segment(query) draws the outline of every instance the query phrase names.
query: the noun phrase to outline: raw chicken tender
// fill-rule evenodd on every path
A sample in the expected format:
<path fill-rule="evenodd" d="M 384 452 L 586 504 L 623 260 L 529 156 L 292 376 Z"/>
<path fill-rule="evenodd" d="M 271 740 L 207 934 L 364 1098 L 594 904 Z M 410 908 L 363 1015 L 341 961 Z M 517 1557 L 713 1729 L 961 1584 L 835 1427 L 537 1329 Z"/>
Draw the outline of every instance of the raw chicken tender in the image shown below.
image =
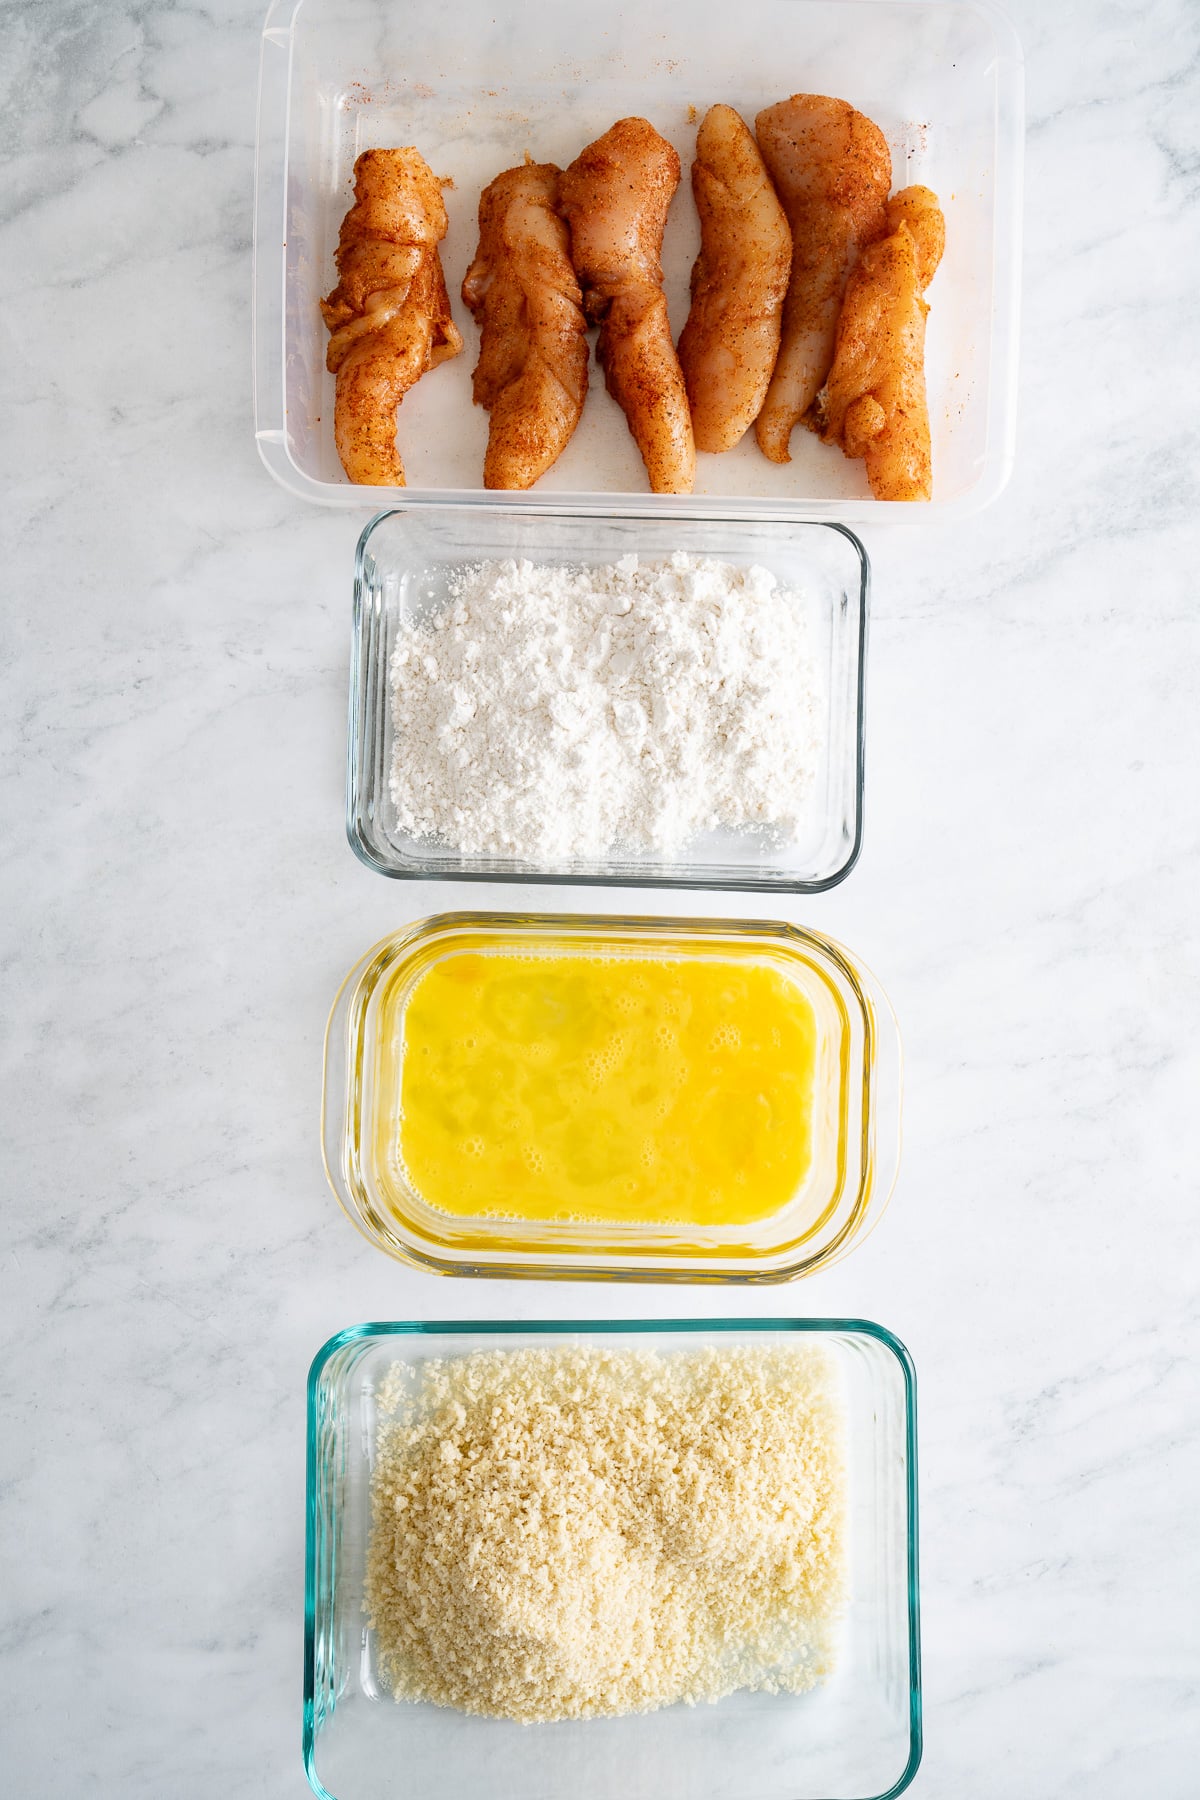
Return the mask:
<path fill-rule="evenodd" d="M 918 258 L 918 276 L 922 292 L 929 285 L 940 264 L 945 249 L 945 222 L 937 196 L 925 186 L 914 185 L 899 191 L 889 201 L 886 208 L 887 231 L 892 234 L 903 224 L 913 236 Z"/>
<path fill-rule="evenodd" d="M 645 119 L 622 119 L 578 156 L 560 179 L 560 207 L 571 229 L 572 259 L 582 287 L 587 320 L 601 325 L 597 351 L 609 390 L 625 413 L 655 492 L 684 493 L 691 491 L 695 473 L 695 449 L 687 395 L 670 328 L 659 259 L 668 208 L 680 178 L 679 156 Z"/>
<path fill-rule="evenodd" d="M 773 462 L 788 463 L 790 433 L 812 405 L 832 363 L 839 311 L 848 279 L 861 250 L 886 232 L 885 205 L 891 183 L 891 157 L 883 134 L 869 119 L 838 98 L 800 94 L 760 112 L 756 120 L 757 142 L 788 216 L 793 244 L 790 283 L 784 307 L 781 349 L 755 431 L 760 448 Z"/>
<path fill-rule="evenodd" d="M 530 163 L 502 172 L 482 193 L 479 208 L 479 247 L 462 285 L 462 298 L 481 323 L 481 346 L 473 384 L 474 399 L 491 413 L 483 482 L 488 489 L 527 489 L 552 465 L 567 444 L 581 416 L 588 383 L 588 350 L 581 292 L 569 256 L 569 231 L 556 211 L 560 171 L 555 165 Z"/>
<path fill-rule="evenodd" d="M 412 147 L 365 151 L 355 163 L 355 202 L 342 222 L 336 259 L 340 282 L 320 306 L 331 335 L 326 366 L 336 375 L 335 442 L 344 468 L 352 483 L 405 486 L 404 467 L 396 447 L 396 409 L 403 396 L 428 369 L 462 350 L 462 337 L 453 323 L 437 245 L 448 228 L 439 182 L 418 152 Z"/>
<path fill-rule="evenodd" d="M 790 227 L 750 130 L 735 110 L 722 104 L 710 108 L 699 129 L 691 179 L 701 226 L 702 248 L 691 273 L 692 308 L 677 347 L 690 403 L 696 447 L 704 452 L 723 452 L 737 443 L 760 412 L 779 350 L 783 305 L 788 286 L 792 252 Z"/>
<path fill-rule="evenodd" d="M 911 187 L 897 194 L 887 205 L 889 235 L 865 250 L 848 285 L 839 323 L 834 361 L 817 409 L 823 439 L 840 444 L 849 457 L 864 459 L 872 492 L 878 500 L 930 500 L 932 492 L 931 446 L 924 374 L 925 305 L 923 291 L 937 269 L 944 246 L 944 220 L 936 196 L 925 187 Z"/>

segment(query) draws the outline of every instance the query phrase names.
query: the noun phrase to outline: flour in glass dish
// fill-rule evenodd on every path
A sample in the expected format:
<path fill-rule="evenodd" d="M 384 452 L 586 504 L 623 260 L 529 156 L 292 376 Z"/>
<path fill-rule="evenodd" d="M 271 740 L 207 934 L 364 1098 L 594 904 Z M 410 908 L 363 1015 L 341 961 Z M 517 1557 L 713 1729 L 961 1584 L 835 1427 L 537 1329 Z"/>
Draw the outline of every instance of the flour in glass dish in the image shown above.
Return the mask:
<path fill-rule="evenodd" d="M 395 745 L 390 786 L 400 832 L 474 853 L 556 864 L 613 853 L 671 855 L 714 828 L 768 827 L 773 841 L 792 840 L 814 777 L 823 714 L 803 601 L 758 565 L 746 568 L 678 552 L 666 559 L 581 567 L 508 560 L 465 566 L 450 573 L 448 602 L 433 618 L 401 625 L 390 663 Z"/>

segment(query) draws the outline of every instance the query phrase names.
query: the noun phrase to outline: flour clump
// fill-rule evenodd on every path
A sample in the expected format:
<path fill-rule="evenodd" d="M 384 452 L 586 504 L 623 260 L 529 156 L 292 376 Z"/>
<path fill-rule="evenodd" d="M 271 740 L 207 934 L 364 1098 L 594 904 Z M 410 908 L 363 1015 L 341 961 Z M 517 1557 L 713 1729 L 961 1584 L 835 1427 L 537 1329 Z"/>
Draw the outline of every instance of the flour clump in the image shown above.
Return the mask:
<path fill-rule="evenodd" d="M 506 560 L 452 570 L 447 601 L 433 616 L 401 625 L 390 662 L 395 747 L 389 785 L 400 832 L 463 851 L 555 863 L 607 854 L 673 854 L 715 828 L 765 828 L 780 842 L 793 838 L 812 784 L 819 749 L 821 706 L 803 598 L 780 587 L 771 573 L 680 553 L 653 563 L 630 555 L 613 564 L 585 567 Z"/>

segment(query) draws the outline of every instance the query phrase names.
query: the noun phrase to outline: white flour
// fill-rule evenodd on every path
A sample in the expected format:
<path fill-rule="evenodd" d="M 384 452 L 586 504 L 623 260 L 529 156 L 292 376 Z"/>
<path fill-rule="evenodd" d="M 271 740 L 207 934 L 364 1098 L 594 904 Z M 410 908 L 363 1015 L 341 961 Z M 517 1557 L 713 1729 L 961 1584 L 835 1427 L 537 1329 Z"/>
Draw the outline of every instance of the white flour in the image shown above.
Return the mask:
<path fill-rule="evenodd" d="M 670 854 L 715 827 L 767 827 L 783 841 L 793 836 L 816 763 L 821 711 L 802 599 L 780 588 L 769 572 L 680 554 L 642 565 L 634 555 L 595 569 L 507 560 L 452 571 L 449 601 L 430 622 L 402 625 L 391 661 L 395 739 L 391 791 L 402 833 L 441 841 L 468 854 L 496 854 L 551 864 L 612 852 Z"/>

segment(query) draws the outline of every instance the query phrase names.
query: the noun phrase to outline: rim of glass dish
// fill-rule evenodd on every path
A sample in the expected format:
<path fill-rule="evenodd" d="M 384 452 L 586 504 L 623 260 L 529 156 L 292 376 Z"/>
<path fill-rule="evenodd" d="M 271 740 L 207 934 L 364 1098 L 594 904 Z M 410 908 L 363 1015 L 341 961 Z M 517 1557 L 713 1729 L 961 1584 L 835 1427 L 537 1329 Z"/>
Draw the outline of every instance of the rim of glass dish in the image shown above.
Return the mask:
<path fill-rule="evenodd" d="M 784 940 L 805 939 L 826 953 L 845 976 L 860 1004 L 866 1033 L 867 1090 L 871 1101 L 862 1118 L 864 1170 L 871 1165 L 872 1126 L 878 1106 L 873 1078 L 879 1034 L 876 995 L 892 1021 L 899 1047 L 899 1025 L 886 992 L 870 970 L 836 939 L 805 926 L 781 920 L 646 915 L 455 909 L 415 920 L 382 937 L 356 961 L 339 986 L 330 1009 L 323 1038 L 323 1076 L 320 1126 L 322 1160 L 327 1182 L 343 1214 L 369 1245 L 404 1265 L 446 1278 L 526 1280 L 572 1280 L 637 1284 L 748 1287 L 779 1286 L 808 1276 L 840 1259 L 877 1223 L 890 1203 L 899 1173 L 899 1143 L 891 1182 L 872 1221 L 868 1222 L 874 1194 L 860 1192 L 851 1215 L 825 1250 L 777 1269 L 724 1271 L 718 1269 L 622 1266 L 595 1269 L 575 1264 L 513 1261 L 482 1264 L 453 1262 L 407 1243 L 398 1246 L 380 1235 L 345 1196 L 331 1165 L 328 1142 L 330 1096 L 329 1069 L 332 1034 L 345 998 L 394 941 L 487 921 L 508 925 L 597 927 L 684 928 L 739 934 L 765 933 Z"/>
<path fill-rule="evenodd" d="M 590 887 L 794 894 L 821 894 L 840 884 L 852 873 L 862 853 L 865 799 L 865 682 L 871 582 L 870 558 L 859 536 L 848 526 L 833 519 L 805 519 L 785 522 L 782 530 L 817 529 L 834 531 L 849 541 L 859 561 L 859 610 L 856 649 L 855 707 L 854 834 L 844 861 L 829 875 L 815 879 L 756 879 L 752 876 L 697 879 L 672 874 L 663 869 L 641 876 L 628 872 L 610 875 L 532 868 L 512 871 L 436 867 L 426 862 L 407 867 L 394 865 L 373 854 L 359 831 L 359 745 L 361 714 L 364 577 L 366 549 L 375 530 L 390 517 L 429 511 L 420 505 L 392 506 L 375 514 L 361 531 L 356 547 L 353 596 L 345 791 L 345 828 L 349 845 L 360 861 L 375 873 L 397 880 L 432 880 Z M 602 515 L 562 515 L 582 523 L 626 520 L 641 525 L 673 520 L 692 525 L 725 524 L 735 527 L 764 522 L 727 515 L 717 507 L 702 516 L 665 511 L 649 517 L 617 508 Z M 489 509 L 487 516 L 522 516 L 516 509 L 497 506 Z M 478 509 L 460 506 L 456 509 L 478 519 Z M 450 504 L 439 509 L 440 514 L 456 510 Z"/>
<path fill-rule="evenodd" d="M 923 1699 L 920 1641 L 919 1520 L 917 1460 L 917 1386 L 915 1365 L 905 1344 L 893 1331 L 873 1321 L 857 1317 L 774 1318 L 722 1316 L 714 1318 L 573 1320 L 569 1319 L 509 1320 L 368 1321 L 342 1329 L 320 1346 L 310 1365 L 306 1387 L 306 1502 L 302 1754 L 306 1776 L 317 1800 L 337 1800 L 316 1775 L 315 1687 L 317 1438 L 315 1416 L 317 1392 L 327 1364 L 338 1351 L 356 1342 L 393 1337 L 468 1335 L 587 1335 L 755 1332 L 844 1333 L 873 1338 L 892 1353 L 900 1367 L 904 1384 L 907 1530 L 906 1559 L 909 1678 L 909 1756 L 899 1779 L 881 1794 L 861 1800 L 898 1800 L 914 1780 L 923 1755 Z"/>

